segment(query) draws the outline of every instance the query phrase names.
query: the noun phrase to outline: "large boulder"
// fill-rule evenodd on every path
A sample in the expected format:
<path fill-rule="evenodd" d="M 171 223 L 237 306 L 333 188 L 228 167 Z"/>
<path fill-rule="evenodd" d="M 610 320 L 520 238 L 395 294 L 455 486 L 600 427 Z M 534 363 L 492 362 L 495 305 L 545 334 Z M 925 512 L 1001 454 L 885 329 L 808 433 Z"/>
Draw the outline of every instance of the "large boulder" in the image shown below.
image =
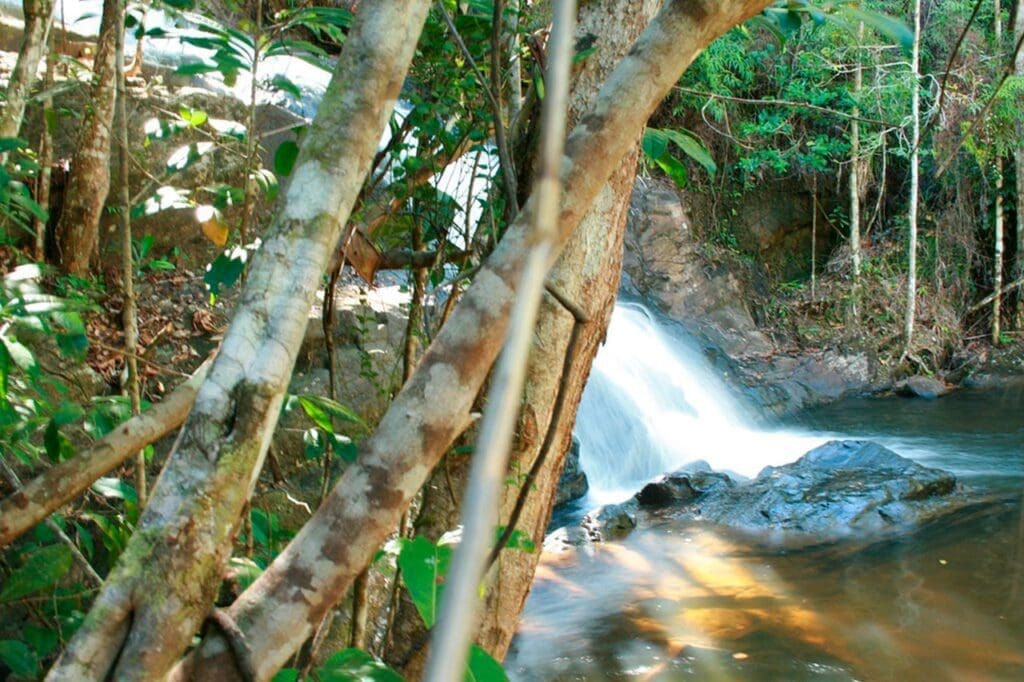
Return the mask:
<path fill-rule="evenodd" d="M 763 539 L 797 545 L 838 540 L 846 537 L 869 538 L 913 528 L 962 507 L 966 500 L 952 473 L 919 465 L 872 441 L 829 441 L 788 465 L 765 468 L 754 480 L 738 481 L 724 473 L 713 471 L 701 461 L 651 481 L 627 503 L 602 507 L 587 514 L 580 525 L 585 532 L 562 533 L 553 545 L 565 545 L 622 538 L 635 528 L 656 521 L 709 521 L 752 533 Z"/>
<path fill-rule="evenodd" d="M 752 481 L 702 497 L 692 511 L 696 517 L 743 529 L 809 536 L 821 539 L 873 534 L 917 525 L 960 505 L 955 476 L 948 472 L 923 466 L 871 441 L 831 441 L 809 452 L 796 462 L 781 467 L 767 467 Z"/>

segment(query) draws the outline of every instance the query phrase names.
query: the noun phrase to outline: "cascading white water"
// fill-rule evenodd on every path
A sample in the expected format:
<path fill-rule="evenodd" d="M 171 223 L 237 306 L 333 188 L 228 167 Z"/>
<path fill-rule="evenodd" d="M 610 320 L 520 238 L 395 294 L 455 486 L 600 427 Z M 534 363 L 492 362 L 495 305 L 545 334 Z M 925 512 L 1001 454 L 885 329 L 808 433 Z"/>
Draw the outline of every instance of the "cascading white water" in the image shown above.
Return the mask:
<path fill-rule="evenodd" d="M 599 503 L 622 501 L 653 477 L 699 459 L 707 461 L 713 468 L 752 477 L 765 466 L 791 462 L 822 442 L 824 437 L 789 431 L 768 431 L 754 426 L 751 411 L 734 396 L 690 338 L 659 321 L 639 304 L 620 303 L 615 307 L 605 345 L 599 350 L 577 414 L 576 433 L 581 445 L 580 461 L 591 485 L 590 499 Z"/>

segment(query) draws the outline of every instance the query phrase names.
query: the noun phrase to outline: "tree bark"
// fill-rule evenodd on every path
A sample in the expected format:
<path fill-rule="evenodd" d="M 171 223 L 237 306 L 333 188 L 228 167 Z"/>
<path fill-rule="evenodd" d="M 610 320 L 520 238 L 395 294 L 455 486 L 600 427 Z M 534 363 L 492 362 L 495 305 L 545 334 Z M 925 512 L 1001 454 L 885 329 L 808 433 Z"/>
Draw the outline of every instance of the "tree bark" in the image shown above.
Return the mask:
<path fill-rule="evenodd" d="M 6 102 L 0 117 L 0 137 L 8 138 L 17 137 L 20 130 L 30 89 L 35 80 L 39 65 L 47 46 L 49 33 L 52 23 L 55 4 L 54 0 L 23 0 L 24 36 L 15 67 L 11 75 L 6 94 Z"/>
<path fill-rule="evenodd" d="M 272 435 L 320 279 L 366 177 L 377 146 L 407 72 L 430 1 L 377 0 L 359 11 L 317 116 L 306 135 L 292 177 L 268 237 L 253 262 L 235 316 L 185 426 L 179 449 L 170 457 L 135 532 L 78 632 L 49 675 L 49 679 L 162 679 L 179 658 L 210 611 L 244 504 L 249 498 Z"/>
<path fill-rule="evenodd" d="M 911 97 L 912 119 L 910 170 L 910 190 L 908 213 L 908 280 L 904 327 L 904 356 L 911 352 L 916 313 L 917 251 L 919 187 L 920 96 L 920 42 L 921 20 L 921 0 L 914 0 L 912 21 L 914 26 L 911 65 L 912 99 Z"/>
<path fill-rule="evenodd" d="M 110 188 L 110 171 L 109 166 L 112 127 L 115 107 L 117 74 L 116 57 L 117 32 L 123 31 L 124 6 L 122 0 L 105 0 L 94 66 L 93 87 L 89 106 L 86 110 L 72 162 L 70 175 L 56 232 L 57 236 L 59 264 L 68 273 L 80 276 L 88 274 L 91 260 L 98 246 L 100 217 Z"/>
<path fill-rule="evenodd" d="M 1024 276 L 1024 144 L 1016 148 L 1014 155 L 1016 170 L 1016 249 L 1013 275 L 1016 280 Z M 1019 41 L 1021 36 L 1024 32 L 1024 2 L 1017 1 L 1013 23 L 1015 40 Z M 1018 293 L 1017 297 L 1014 324 L 1014 328 L 1018 330 L 1024 330 L 1024 294 Z M 1024 49 L 1015 56 L 1014 73 L 1019 77 L 1024 77 Z M 1019 141 L 1023 132 L 1019 126 L 1017 138 Z"/>
<path fill-rule="evenodd" d="M 535 208 L 530 200 L 473 283 L 372 436 L 363 445 L 358 460 L 350 466 L 315 515 L 270 567 L 226 612 L 251 649 L 261 655 L 251 662 L 257 679 L 269 679 L 310 634 L 325 612 L 340 600 L 359 571 L 367 565 L 444 452 L 470 421 L 473 402 L 498 352 L 525 257 L 530 219 Z M 628 152 L 633 148 L 649 116 L 686 67 L 713 38 L 767 6 L 770 0 L 670 0 L 608 79 L 589 112 L 570 135 L 563 164 L 563 180 L 567 189 L 560 206 L 559 245 L 563 246 Z M 198 648 L 175 673 L 173 679 L 239 679 L 226 640 L 211 628 Z M 608 277 L 597 260 L 584 255 L 583 270 L 590 279 Z"/>
<path fill-rule="evenodd" d="M 850 156 L 851 162 L 849 182 L 850 242 L 853 279 L 851 311 L 855 320 L 859 318 L 859 307 L 861 260 L 861 225 L 860 206 L 862 197 L 861 156 L 859 117 L 860 113 L 859 105 L 855 104 L 851 121 L 850 138 Z M 857 61 L 854 72 L 853 95 L 855 102 L 859 100 L 863 87 L 863 69 L 861 57 L 861 51 L 863 47 L 865 27 L 864 22 L 859 22 L 857 34 Z"/>

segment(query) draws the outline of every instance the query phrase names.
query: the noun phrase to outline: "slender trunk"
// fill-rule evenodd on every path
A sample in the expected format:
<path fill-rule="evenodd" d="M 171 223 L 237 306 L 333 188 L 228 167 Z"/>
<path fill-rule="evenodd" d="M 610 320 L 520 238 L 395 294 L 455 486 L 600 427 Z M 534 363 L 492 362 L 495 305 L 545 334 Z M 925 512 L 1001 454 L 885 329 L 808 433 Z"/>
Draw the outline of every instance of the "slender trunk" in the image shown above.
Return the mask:
<path fill-rule="evenodd" d="M 911 104 L 912 112 L 912 123 L 910 169 L 910 192 L 908 214 L 908 278 L 906 308 L 904 328 L 904 355 L 911 352 L 916 311 L 917 265 L 917 253 L 919 186 L 920 97 L 920 79 L 919 74 L 920 54 L 921 0 L 914 0 L 913 17 L 914 30 L 913 37 L 911 72 L 912 94 Z"/>
<path fill-rule="evenodd" d="M 88 274 L 91 260 L 98 247 L 100 217 L 109 191 L 110 179 L 109 163 L 111 143 L 111 134 L 115 105 L 117 76 L 116 51 L 117 34 L 123 31 L 123 0 L 105 0 L 96 57 L 94 61 L 93 87 L 90 102 L 82 122 L 60 218 L 56 230 L 58 242 L 58 257 L 61 267 L 68 273 L 81 276 Z"/>
<path fill-rule="evenodd" d="M 860 273 L 861 269 L 861 224 L 860 209 L 862 181 L 860 171 L 860 130 L 858 117 L 861 113 L 858 103 L 863 87 L 863 71 L 861 56 L 861 50 L 864 40 L 865 25 L 860 21 L 857 33 L 857 59 L 854 72 L 853 97 L 855 103 L 852 114 L 850 136 L 850 151 L 851 167 L 849 181 L 850 244 L 853 275 L 851 311 L 855 320 L 859 317 Z"/>
<path fill-rule="evenodd" d="M 363 443 L 359 458 L 347 469 L 322 506 L 266 571 L 225 612 L 245 639 L 246 646 L 260 654 L 253 664 L 256 679 L 266 679 L 300 647 L 324 613 L 340 600 L 359 571 L 366 566 L 447 448 L 472 420 L 471 408 L 494 360 L 508 324 L 508 317 L 524 262 L 528 237 L 526 226 L 536 206 L 531 199 L 510 228 L 421 361 L 412 378 L 398 394 L 373 435 Z M 561 203 L 558 242 L 562 247 L 627 154 L 634 149 L 647 119 L 689 64 L 709 42 L 769 4 L 768 0 L 727 0 L 713 1 L 670 0 L 607 80 L 588 115 L 582 117 L 567 142 L 562 170 L 566 192 Z M 238 678 L 224 637 L 212 628 L 172 679 L 233 679 Z M 602 266 L 601 250 L 585 249 L 575 275 L 584 283 L 619 279 Z M 528 554 L 531 570 L 513 583 L 524 585 L 509 613 L 519 613 L 536 557 Z M 513 629 L 514 618 L 502 627 Z M 523 524 L 533 536 L 539 531 Z"/>
<path fill-rule="evenodd" d="M 813 176 L 812 201 L 812 219 L 811 242 L 811 256 L 810 260 L 811 270 L 811 298 L 813 302 L 816 298 L 816 279 L 817 223 L 818 207 L 817 194 L 817 176 Z"/>
<path fill-rule="evenodd" d="M 999 345 L 1001 336 L 1001 293 L 1004 262 L 1003 243 L 1004 237 L 1003 192 L 1004 181 L 1003 176 L 1004 164 L 1002 156 L 996 158 L 994 236 L 993 286 L 995 295 L 993 302 L 991 332 L 993 345 Z M 994 27 L 995 49 L 997 57 L 1002 54 L 1001 0 L 994 0 Z"/>
<path fill-rule="evenodd" d="M 164 679 L 210 612 L 243 508 L 252 491 L 275 426 L 320 279 L 366 177 L 377 146 L 405 78 L 430 1 L 380 0 L 362 7 L 356 18 L 317 116 L 307 132 L 291 180 L 268 237 L 254 259 L 232 323 L 185 426 L 178 449 L 170 456 L 137 528 L 77 633 L 50 673 L 49 679 Z M 260 645 L 253 648 L 261 657 L 251 663 L 266 671 L 266 660 L 276 668 L 282 664 Z M 310 634 L 308 624 L 292 632 L 302 637 L 293 649 Z"/>
<path fill-rule="evenodd" d="M 138 338 L 138 328 L 136 298 L 134 287 L 135 267 L 134 263 L 130 212 L 131 202 L 129 183 L 129 147 L 126 81 L 124 54 L 124 31 L 117 31 L 116 50 L 117 80 L 116 90 L 119 175 L 118 202 L 120 206 L 119 219 L 122 241 L 123 311 L 124 341 L 127 377 L 124 387 L 129 396 L 133 416 L 141 413 L 141 392 L 137 366 Z M 135 464 L 135 481 L 139 508 L 144 508 L 147 496 L 146 465 L 144 451 L 140 450 L 137 454 Z"/>
<path fill-rule="evenodd" d="M 37 178 L 35 195 L 37 203 L 49 214 L 52 176 L 52 167 L 54 160 L 51 120 L 54 116 L 52 97 L 47 96 L 42 99 L 42 127 L 40 136 L 39 157 L 39 173 Z M 37 261 L 44 262 L 46 255 L 46 238 L 47 220 L 36 218 L 34 222 L 35 233 L 34 256 Z M 44 89 L 48 90 L 53 85 L 55 61 L 52 33 L 48 43 Z"/>
<path fill-rule="evenodd" d="M 1016 244 L 1014 270 L 1014 279 L 1024 277 L 1024 143 L 1015 149 L 1014 156 L 1016 171 Z M 1014 28 L 1015 40 L 1019 41 L 1024 31 L 1024 2 L 1017 1 L 1014 21 Z M 1024 293 L 1018 292 L 1016 299 L 1016 307 L 1014 323 L 1014 328 L 1018 330 L 1024 330 Z M 1015 74 L 1019 77 L 1024 77 L 1024 49 L 1017 54 L 1014 67 Z M 1017 132 L 1017 140 L 1024 140 L 1024 127 L 1018 125 Z"/>
<path fill-rule="evenodd" d="M 29 93 L 32 85 L 35 81 L 39 65 L 48 44 L 55 6 L 55 0 L 23 0 L 24 29 L 23 40 L 6 92 L 6 102 L 0 116 L 0 137 L 5 138 L 17 137 L 20 130 Z"/>
<path fill-rule="evenodd" d="M 256 0 L 256 21 L 252 35 L 254 46 L 250 72 L 251 79 L 246 138 L 245 192 L 242 219 L 240 225 L 240 238 L 243 245 L 249 244 L 249 234 L 255 210 L 257 188 L 255 168 L 258 150 L 256 130 L 256 122 L 258 82 L 258 72 L 260 63 L 262 32 L 263 0 Z"/>

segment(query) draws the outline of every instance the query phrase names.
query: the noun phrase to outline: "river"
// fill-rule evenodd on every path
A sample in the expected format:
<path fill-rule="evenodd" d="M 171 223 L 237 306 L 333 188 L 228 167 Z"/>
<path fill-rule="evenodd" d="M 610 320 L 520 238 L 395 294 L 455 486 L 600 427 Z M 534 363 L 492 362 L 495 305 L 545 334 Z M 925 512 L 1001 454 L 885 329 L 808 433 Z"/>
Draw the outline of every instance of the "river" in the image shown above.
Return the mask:
<path fill-rule="evenodd" d="M 936 401 L 893 398 L 848 400 L 794 417 L 770 428 L 757 425 L 758 416 L 725 388 L 685 335 L 635 306 L 619 305 L 583 401 L 578 425 L 583 469 L 593 474 L 594 491 L 580 508 L 623 499 L 643 480 L 701 456 L 717 467 L 752 476 L 760 466 L 794 460 L 814 445 L 830 438 L 871 438 L 920 463 L 953 471 L 980 501 L 915 532 L 882 540 L 825 544 L 794 550 L 758 542 L 733 530 L 704 523 L 668 522 L 638 531 L 624 540 L 543 557 L 506 667 L 512 679 L 801 680 L 1024 680 L 1024 523 L 1020 511 L 1024 476 L 1024 387 L 959 392 Z"/>

